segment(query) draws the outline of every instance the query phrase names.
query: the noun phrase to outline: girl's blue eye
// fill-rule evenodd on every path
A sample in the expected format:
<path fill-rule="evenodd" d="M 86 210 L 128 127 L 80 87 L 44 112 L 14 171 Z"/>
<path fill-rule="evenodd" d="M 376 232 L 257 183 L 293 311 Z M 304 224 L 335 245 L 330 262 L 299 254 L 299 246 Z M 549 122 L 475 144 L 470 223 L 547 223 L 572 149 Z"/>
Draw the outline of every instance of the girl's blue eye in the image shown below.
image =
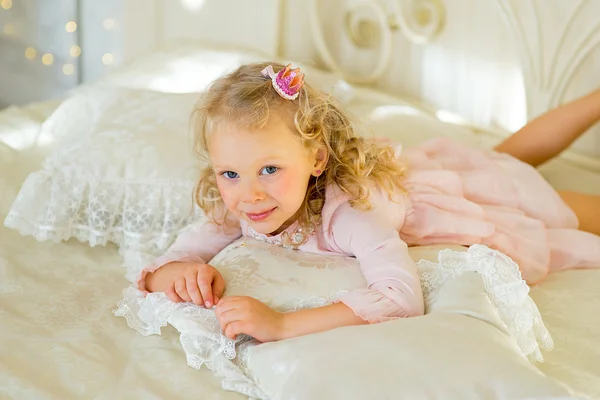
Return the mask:
<path fill-rule="evenodd" d="M 236 172 L 230 171 L 225 171 L 221 173 L 221 175 L 228 179 L 235 179 L 239 177 L 239 176 Z"/>
<path fill-rule="evenodd" d="M 277 173 L 278 168 L 274 166 L 266 166 L 261 170 L 261 174 L 266 175 L 270 175 L 275 173 L 276 171 Z"/>

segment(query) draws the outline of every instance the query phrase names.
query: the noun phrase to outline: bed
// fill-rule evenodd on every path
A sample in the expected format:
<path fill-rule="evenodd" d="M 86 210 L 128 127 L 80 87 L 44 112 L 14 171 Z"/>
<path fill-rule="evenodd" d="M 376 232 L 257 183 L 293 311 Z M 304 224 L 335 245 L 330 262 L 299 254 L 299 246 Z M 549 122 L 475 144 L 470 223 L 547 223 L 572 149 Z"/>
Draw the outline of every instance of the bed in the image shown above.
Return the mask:
<path fill-rule="evenodd" d="M 66 399 L 103 398 L 241 399 L 249 396 L 222 388 L 221 380 L 206 368 L 194 369 L 187 365 L 178 332 L 171 327 L 163 328 L 161 336 L 142 336 L 113 314 L 127 283 L 123 259 L 127 257 L 112 238 L 97 241 L 95 247 L 75 236 L 67 240 L 55 240 L 51 237 L 37 237 L 2 226 L 0 230 L 0 399 Z M 324 87 L 332 88 L 357 117 L 368 121 L 373 129 L 409 145 L 435 136 L 444 135 L 479 146 L 490 146 L 506 134 L 506 129 L 474 119 L 460 99 L 454 113 L 440 111 L 431 103 L 440 103 L 439 92 L 432 98 L 413 92 L 403 96 L 380 90 L 388 78 L 349 70 L 329 52 L 326 43 L 332 38 L 312 25 L 315 47 L 331 72 L 310 66 L 310 75 Z M 543 353 L 544 362 L 535 365 L 545 376 L 563 383 L 584 398 L 600 398 L 600 268 L 556 273 L 531 289 L 531 294 L 554 341 L 554 350 Z M 127 66 L 69 96 L 85 96 L 90 90 L 147 90 L 172 94 L 199 91 L 217 74 L 240 63 L 266 57 L 291 58 L 247 49 L 227 49 L 190 40 L 175 40 L 136 59 Z M 0 212 L 4 221 L 28 174 L 40 169 L 43 160 L 55 151 L 60 138 L 48 136 L 49 128 L 42 125 L 64 103 L 62 99 L 6 109 L 0 112 Z M 600 154 L 594 154 L 593 140 L 600 140 L 596 131 L 565 156 L 542 167 L 542 172 L 555 187 L 600 194 Z M 565 99 L 576 84 L 557 75 L 558 95 L 549 99 L 538 92 L 553 85 L 536 87 L 535 66 L 540 60 L 534 59 L 533 67 L 527 65 L 524 84 L 528 95 L 524 115 L 529 118 Z M 407 38 L 425 48 L 444 45 L 444 26 L 411 27 L 410 12 L 398 9 Z M 459 12 L 448 3 L 430 1 L 431 10 L 443 10 L 447 25 L 452 25 L 452 12 Z M 341 8 L 356 25 L 361 25 L 361 8 Z M 307 13 L 308 22 L 318 23 L 320 11 L 312 1 Z M 500 6 L 509 26 L 520 26 L 508 6 Z M 371 36 L 360 38 L 360 28 L 349 42 L 368 47 Z M 200 79 L 182 85 L 181 76 L 194 70 Z M 590 1 L 578 6 L 575 16 L 598 2 Z M 589 32 L 597 32 L 597 22 L 586 21 Z M 598 37 L 585 32 L 588 43 L 598 43 Z M 542 8 L 549 16 L 552 10 L 532 1 L 532 7 Z M 593 47 L 586 45 L 582 51 L 592 54 Z M 392 63 L 384 54 L 379 61 Z M 293 13 L 295 5 L 288 5 L 287 12 Z M 369 15 L 363 22 L 378 21 Z M 386 42 L 384 30 L 377 37 Z M 503 398 L 490 393 L 488 398 Z M 379 71 L 366 66 L 368 72 Z M 577 71 L 585 73 L 585 66 Z"/>

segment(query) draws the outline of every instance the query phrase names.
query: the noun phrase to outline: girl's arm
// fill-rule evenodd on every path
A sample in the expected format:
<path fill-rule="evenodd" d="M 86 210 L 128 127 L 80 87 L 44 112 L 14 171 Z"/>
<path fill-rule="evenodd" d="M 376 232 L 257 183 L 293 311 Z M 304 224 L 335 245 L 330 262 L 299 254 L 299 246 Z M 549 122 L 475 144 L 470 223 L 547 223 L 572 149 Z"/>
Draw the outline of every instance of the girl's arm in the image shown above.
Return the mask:
<path fill-rule="evenodd" d="M 362 325 L 369 323 L 358 316 L 349 307 L 342 303 L 336 303 L 327 306 L 311 309 L 302 310 L 290 313 L 283 314 L 283 321 L 280 335 L 280 339 L 285 339 L 315 333 L 321 332 L 345 326 Z"/>
<path fill-rule="evenodd" d="M 600 120 L 600 89 L 572 102 L 554 109 L 533 120 L 495 147 L 496 151 L 509 154 L 533 166 L 537 166 L 558 155 L 570 145 L 595 123 Z"/>
<path fill-rule="evenodd" d="M 387 201 L 387 197 L 368 211 L 363 211 L 352 208 L 347 202 L 339 206 L 333 215 L 330 225 L 332 235 L 331 239 L 343 253 L 354 255 L 357 259 L 362 273 L 367 284 L 366 288 L 350 290 L 341 296 L 339 300 L 362 319 L 370 323 L 378 323 L 393 319 L 418 316 L 424 314 L 424 302 L 419 275 L 415 264 L 408 251 L 408 247 L 400 238 L 396 225 L 402 223 L 393 216 L 404 205 Z"/>
<path fill-rule="evenodd" d="M 279 313 L 258 300 L 245 296 L 243 297 L 225 297 L 216 305 L 216 315 L 222 330 L 227 337 L 234 339 L 241 334 L 249 335 L 262 342 L 275 341 L 329 330 L 345 326 L 367 324 L 365 320 L 360 317 L 346 305 L 339 303 L 312 309 L 301 310 L 289 313 Z"/>
<path fill-rule="evenodd" d="M 173 273 L 184 267 L 181 263 L 188 263 L 205 264 L 220 251 L 229 244 L 241 237 L 241 229 L 237 220 L 229 220 L 226 225 L 222 226 L 206 221 L 198 221 L 187 227 L 178 237 L 165 254 L 157 258 L 154 263 L 144 268 L 137 279 L 138 289 L 144 293 L 152 291 L 163 291 L 172 280 Z M 154 275 L 154 272 L 164 267 L 166 269 Z"/>

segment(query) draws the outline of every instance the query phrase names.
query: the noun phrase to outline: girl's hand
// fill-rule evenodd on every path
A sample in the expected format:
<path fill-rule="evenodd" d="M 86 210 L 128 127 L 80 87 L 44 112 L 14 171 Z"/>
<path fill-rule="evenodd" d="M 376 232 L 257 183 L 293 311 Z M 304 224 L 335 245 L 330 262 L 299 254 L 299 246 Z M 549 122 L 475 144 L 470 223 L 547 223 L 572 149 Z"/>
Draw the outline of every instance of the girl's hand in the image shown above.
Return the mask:
<path fill-rule="evenodd" d="M 228 338 L 234 339 L 240 334 L 245 334 L 254 338 L 261 342 L 277 341 L 283 338 L 284 328 L 284 314 L 275 311 L 270 308 L 260 301 L 250 297 L 233 297 L 226 297 L 219 302 L 216 308 L 216 313 L 221 329 Z"/>
<path fill-rule="evenodd" d="M 146 277 L 146 285 L 153 292 L 163 291 L 172 302 L 192 302 L 195 304 L 209 308 L 218 303 L 225 289 L 225 283 L 220 273 L 213 267 L 207 264 L 203 264 L 187 262 L 175 262 L 163 266 L 151 274 Z"/>

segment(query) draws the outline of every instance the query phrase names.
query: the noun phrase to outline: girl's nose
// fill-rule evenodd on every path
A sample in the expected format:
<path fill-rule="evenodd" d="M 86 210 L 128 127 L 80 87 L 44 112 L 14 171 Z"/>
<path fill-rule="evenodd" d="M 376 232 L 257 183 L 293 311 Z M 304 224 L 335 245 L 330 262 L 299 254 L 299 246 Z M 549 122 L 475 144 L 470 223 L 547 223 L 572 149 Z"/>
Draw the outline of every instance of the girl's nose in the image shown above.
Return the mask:
<path fill-rule="evenodd" d="M 264 190 L 261 184 L 257 182 L 250 182 L 244 189 L 243 198 L 245 203 L 255 203 L 264 200 L 266 196 L 265 195 Z"/>

